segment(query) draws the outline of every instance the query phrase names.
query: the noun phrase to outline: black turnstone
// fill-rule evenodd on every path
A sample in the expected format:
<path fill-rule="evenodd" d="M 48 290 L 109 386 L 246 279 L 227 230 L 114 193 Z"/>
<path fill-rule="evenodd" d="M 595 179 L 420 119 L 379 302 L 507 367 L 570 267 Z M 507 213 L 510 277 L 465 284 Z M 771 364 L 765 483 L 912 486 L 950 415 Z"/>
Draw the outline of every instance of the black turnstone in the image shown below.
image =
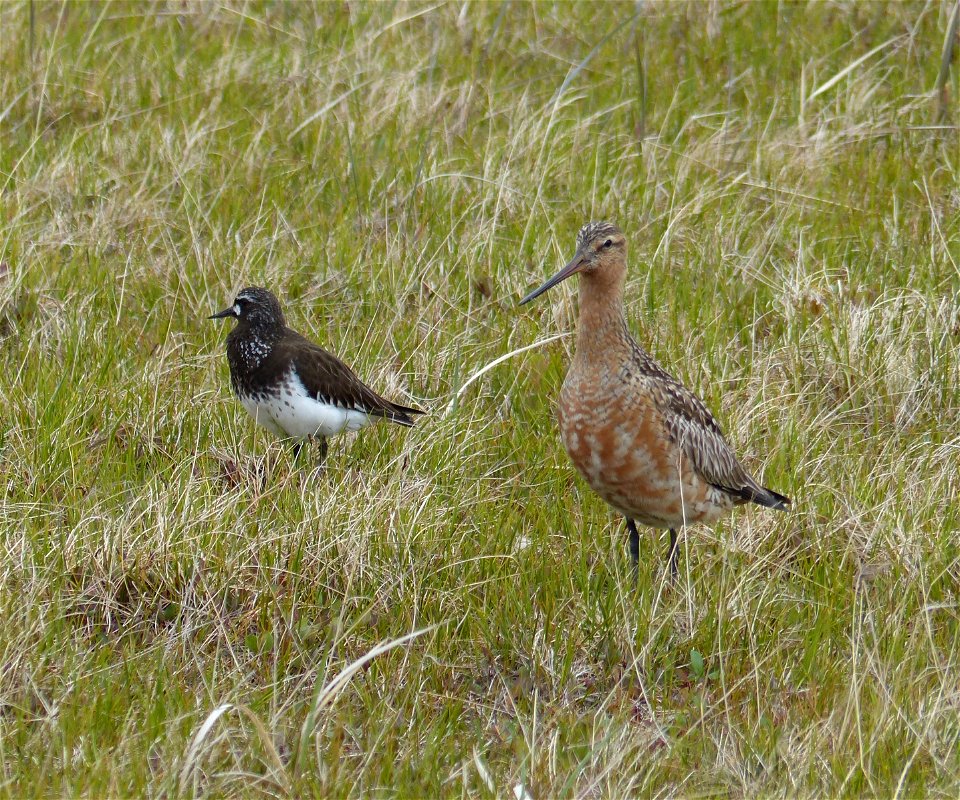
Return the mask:
<path fill-rule="evenodd" d="M 279 436 L 303 439 L 314 437 L 320 439 L 322 456 L 326 454 L 326 439 L 345 431 L 355 431 L 382 418 L 406 426 L 414 425 L 414 416 L 425 412 L 386 400 L 368 387 L 338 358 L 287 327 L 279 302 L 270 291 L 257 287 L 248 287 L 239 292 L 233 304 L 209 319 L 235 317 L 238 323 L 227 337 L 227 352 L 233 390 L 245 408 L 261 426 Z"/>

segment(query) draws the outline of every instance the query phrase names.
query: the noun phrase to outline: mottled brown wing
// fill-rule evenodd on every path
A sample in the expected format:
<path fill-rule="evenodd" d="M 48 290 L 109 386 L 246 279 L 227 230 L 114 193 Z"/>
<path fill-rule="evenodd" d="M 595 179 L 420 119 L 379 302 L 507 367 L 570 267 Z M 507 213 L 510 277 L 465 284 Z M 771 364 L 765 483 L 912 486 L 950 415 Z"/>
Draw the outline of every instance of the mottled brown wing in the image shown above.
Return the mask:
<path fill-rule="evenodd" d="M 760 489 L 750 477 L 738 460 L 720 430 L 706 428 L 697 421 L 677 414 L 671 414 L 668 423 L 671 435 L 680 445 L 684 456 L 702 478 L 711 484 L 731 494 L 749 500 L 754 492 Z"/>
<path fill-rule="evenodd" d="M 418 409 L 405 407 L 383 398 L 363 383 L 349 367 L 339 359 L 295 332 L 291 332 L 279 347 L 287 349 L 299 376 L 311 397 L 342 408 L 356 410 L 374 416 L 379 416 L 404 425 L 413 425 L 412 415 L 424 413 Z"/>
<path fill-rule="evenodd" d="M 646 370 L 650 393 L 664 415 L 669 435 L 680 447 L 687 462 L 705 481 L 744 501 L 757 499 L 765 490 L 752 479 L 738 460 L 714 417 L 697 396 L 654 363 Z"/>
<path fill-rule="evenodd" d="M 671 399 L 666 410 L 668 428 L 672 437 L 680 444 L 683 454 L 701 477 L 711 484 L 735 497 L 739 503 L 751 501 L 767 507 L 783 510 L 790 504 L 789 498 L 758 484 L 740 463 L 712 415 L 695 395 L 679 383 L 667 394 Z"/>
<path fill-rule="evenodd" d="M 630 337 L 634 357 L 631 362 L 635 367 L 647 393 L 652 397 L 665 418 L 669 436 L 679 445 L 686 460 L 705 481 L 744 502 L 750 501 L 781 510 L 790 504 L 789 498 L 759 485 L 749 474 L 736 457 L 716 420 L 700 399 L 661 367 L 649 354 Z"/>

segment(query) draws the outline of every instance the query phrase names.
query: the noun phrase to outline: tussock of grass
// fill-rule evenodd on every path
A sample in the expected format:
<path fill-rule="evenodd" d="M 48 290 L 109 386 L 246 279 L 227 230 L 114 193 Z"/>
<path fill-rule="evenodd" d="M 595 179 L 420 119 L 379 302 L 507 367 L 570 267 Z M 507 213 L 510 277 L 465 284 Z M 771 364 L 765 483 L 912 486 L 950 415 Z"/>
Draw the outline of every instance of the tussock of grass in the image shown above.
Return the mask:
<path fill-rule="evenodd" d="M 630 795 L 953 795 L 958 781 L 957 451 L 960 224 L 956 84 L 938 79 L 953 4 L 334 5 L 136 4 L 0 4 L 0 403 L 0 527 L 0 779 L 9 794 L 625 796 Z M 514 301 L 569 255 L 578 226 L 596 217 L 616 220 L 630 237 L 629 317 L 642 342 L 705 398 L 753 469 L 796 501 L 786 517 L 755 509 L 685 536 L 680 587 L 664 586 L 665 538 L 650 534 L 633 591 L 621 525 L 572 473 L 555 434 L 553 406 L 572 345 L 573 293 L 562 289 L 521 310 Z M 221 327 L 204 319 L 247 283 L 268 285 L 284 299 L 292 325 L 341 355 L 382 392 L 432 410 L 413 431 L 382 426 L 335 442 L 324 472 L 255 428 L 229 393 Z"/>

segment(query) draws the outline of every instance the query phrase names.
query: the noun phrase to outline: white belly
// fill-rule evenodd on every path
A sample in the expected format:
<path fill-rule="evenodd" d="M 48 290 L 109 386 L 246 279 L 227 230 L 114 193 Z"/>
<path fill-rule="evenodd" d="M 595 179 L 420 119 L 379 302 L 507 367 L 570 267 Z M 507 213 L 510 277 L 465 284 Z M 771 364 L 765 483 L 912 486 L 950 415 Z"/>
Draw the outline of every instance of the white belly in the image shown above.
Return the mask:
<path fill-rule="evenodd" d="M 362 411 L 347 409 L 310 398 L 299 379 L 291 374 L 284 383 L 278 395 L 242 398 L 241 403 L 259 424 L 277 435 L 299 438 L 305 438 L 313 436 L 326 437 L 334 436 L 345 431 L 355 431 L 370 424 L 374 419 Z"/>

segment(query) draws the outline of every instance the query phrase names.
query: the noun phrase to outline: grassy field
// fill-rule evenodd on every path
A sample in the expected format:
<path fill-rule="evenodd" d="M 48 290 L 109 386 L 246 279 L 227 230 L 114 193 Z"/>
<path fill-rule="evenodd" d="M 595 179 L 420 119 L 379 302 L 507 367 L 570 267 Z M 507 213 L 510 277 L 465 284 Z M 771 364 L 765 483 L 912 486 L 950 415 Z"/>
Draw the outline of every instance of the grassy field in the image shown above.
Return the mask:
<path fill-rule="evenodd" d="M 0 527 L 0 778 L 5 796 L 185 795 L 566 797 L 647 796 L 956 796 L 960 785 L 960 269 L 960 151 L 956 64 L 940 100 L 936 85 L 952 3 L 479 4 L 37 3 L 0 3 Z M 574 282 L 519 310 L 515 302 L 571 256 L 578 227 L 593 218 L 617 221 L 629 238 L 628 318 L 640 341 L 706 400 L 751 468 L 795 503 L 787 516 L 755 507 L 685 535 L 678 586 L 664 585 L 665 533 L 646 533 L 637 588 L 631 584 L 623 525 L 572 471 L 556 435 L 555 402 L 573 344 L 569 335 L 505 359 L 461 391 L 473 374 L 499 357 L 575 327 Z M 324 473 L 255 426 L 230 393 L 223 340 L 230 326 L 205 320 L 249 283 L 280 294 L 292 325 L 340 355 L 384 395 L 431 410 L 412 431 L 385 425 L 334 441 Z"/>

